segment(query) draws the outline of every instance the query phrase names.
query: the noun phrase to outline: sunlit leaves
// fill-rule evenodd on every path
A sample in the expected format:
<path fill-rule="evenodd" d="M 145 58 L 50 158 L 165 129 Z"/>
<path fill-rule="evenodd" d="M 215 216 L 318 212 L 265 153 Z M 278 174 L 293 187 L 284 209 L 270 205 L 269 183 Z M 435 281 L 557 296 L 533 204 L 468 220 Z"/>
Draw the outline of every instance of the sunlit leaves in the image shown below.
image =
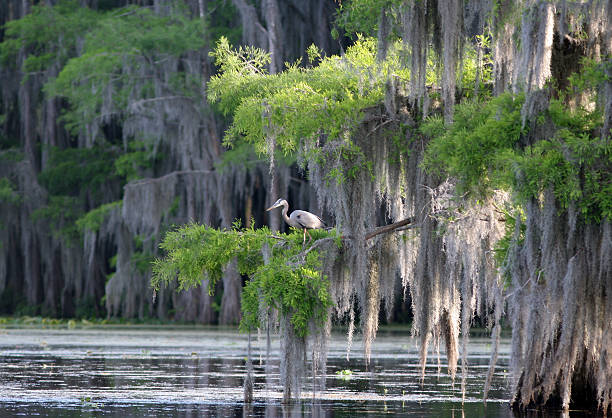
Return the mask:
<path fill-rule="evenodd" d="M 267 307 L 272 307 L 289 316 L 297 334 L 303 337 L 308 331 L 310 320 L 321 326 L 327 316 L 327 310 L 331 305 L 327 279 L 323 277 L 318 269 L 320 266 L 318 253 L 309 252 L 303 265 L 295 265 L 289 262 L 289 259 L 277 254 L 271 258 L 269 264 L 262 264 L 254 273 L 244 288 L 242 300 L 243 320 L 240 327 L 245 330 L 260 327 L 259 310 L 262 303 Z"/>
<path fill-rule="evenodd" d="M 561 209 L 566 209 L 574 203 L 586 219 L 597 222 L 612 216 L 611 180 L 612 164 L 612 142 L 609 138 L 601 138 L 596 133 L 602 122 L 601 114 L 597 110 L 569 109 L 559 100 L 551 100 L 548 108 L 539 117 L 542 123 L 553 124 L 549 136 L 538 140 L 529 145 L 521 145 L 521 138 L 528 138 L 529 132 L 523 126 L 521 114 L 523 97 L 506 94 L 486 102 L 467 102 L 456 107 L 454 123 L 446 126 L 439 118 L 429 119 L 421 128 L 422 133 L 433 138 L 428 147 L 424 164 L 429 170 L 441 174 L 445 173 L 457 178 L 460 191 L 479 196 L 484 195 L 497 188 L 513 191 L 521 203 L 533 198 L 538 199 L 548 189 L 552 190 Z"/>
<path fill-rule="evenodd" d="M 266 67 L 270 62 L 270 55 L 262 50 L 252 46 L 241 46 L 234 50 L 226 37 L 221 37 L 217 42 L 215 50 L 210 52 L 210 55 L 215 58 L 215 63 L 219 68 L 221 73 L 226 74 L 232 74 L 236 76 L 243 76 L 267 73 Z"/>
<path fill-rule="evenodd" d="M 605 218 L 612 219 L 612 146 L 612 141 L 590 136 L 588 132 L 578 132 L 565 128 L 559 130 L 555 136 L 547 141 L 540 141 L 526 149 L 524 153 L 516 156 L 515 160 L 523 175 L 524 181 L 517 182 L 517 192 L 525 199 L 538 195 L 550 186 L 561 208 L 566 209 L 572 204 L 576 204 L 583 216 L 592 221 L 600 221 Z"/>
<path fill-rule="evenodd" d="M 354 129 L 359 123 L 363 110 L 380 103 L 384 96 L 384 84 L 391 73 L 407 78 L 407 72 L 401 68 L 397 55 L 380 64 L 376 60 L 375 40 L 360 38 L 356 44 L 347 50 L 345 55 L 322 58 L 320 52 L 311 48 L 310 53 L 314 60 L 320 61 L 317 66 L 309 68 L 291 66 L 281 73 L 271 75 L 266 73 L 264 66 L 268 57 L 260 51 L 243 49 L 233 50 L 225 40 L 220 40 L 214 53 L 221 70 L 220 74 L 212 78 L 208 86 L 210 99 L 225 115 L 233 115 L 233 120 L 225 136 L 225 144 L 230 145 L 242 140 L 253 143 L 259 153 L 268 153 L 267 138 L 273 137 L 278 148 L 287 154 L 295 153 L 308 141 L 315 141 L 322 132 L 331 138 L 337 138 L 344 132 Z"/>
<path fill-rule="evenodd" d="M 453 124 L 445 126 L 441 118 L 431 118 L 422 125 L 421 132 L 434 138 L 429 144 L 424 162 L 425 167 L 434 172 L 445 172 L 459 180 L 459 187 L 462 192 L 470 192 L 478 195 L 485 194 L 490 190 L 496 188 L 507 189 L 511 183 L 512 165 L 504 151 L 512 151 L 520 138 L 522 129 L 520 110 L 524 100 L 522 96 L 514 97 L 507 93 L 488 102 L 472 101 L 456 106 Z"/>
<path fill-rule="evenodd" d="M 209 291 L 212 293 L 226 266 L 235 259 L 240 273 L 249 277 L 242 294 L 242 318 L 241 329 L 246 330 L 258 328 L 261 312 L 273 307 L 289 317 L 298 334 L 303 336 L 307 333 L 309 322 L 322 323 L 331 304 L 327 279 L 322 275 L 318 251 L 306 251 L 302 244 L 302 235 L 299 231 L 288 234 L 277 233 L 273 236 L 267 228 L 256 229 L 252 228 L 242 229 L 238 223 L 231 229 L 219 230 L 205 225 L 189 224 L 168 232 L 160 246 L 166 252 L 166 256 L 154 261 L 152 284 L 154 289 L 178 279 L 179 289 L 186 289 L 198 286 L 207 280 Z M 313 236 L 314 240 L 325 237 L 334 237 L 335 232 L 317 231 Z M 263 253 L 270 254 L 264 258 Z"/>

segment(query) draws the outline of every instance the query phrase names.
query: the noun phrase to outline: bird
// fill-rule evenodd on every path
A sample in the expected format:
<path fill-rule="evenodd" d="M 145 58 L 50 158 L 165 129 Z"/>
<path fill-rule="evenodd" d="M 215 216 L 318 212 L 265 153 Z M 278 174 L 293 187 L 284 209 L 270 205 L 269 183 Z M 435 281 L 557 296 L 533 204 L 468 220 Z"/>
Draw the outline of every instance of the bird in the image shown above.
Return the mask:
<path fill-rule="evenodd" d="M 289 204 L 285 199 L 279 198 L 273 205 L 265 211 L 269 211 L 275 208 L 282 206 L 282 215 L 286 223 L 291 226 L 303 230 L 304 235 L 303 244 L 306 244 L 306 235 L 308 235 L 310 243 L 311 237 L 307 230 L 310 229 L 318 229 L 325 228 L 326 224 L 321 218 L 314 214 L 307 211 L 299 210 L 294 210 L 288 217 Z"/>

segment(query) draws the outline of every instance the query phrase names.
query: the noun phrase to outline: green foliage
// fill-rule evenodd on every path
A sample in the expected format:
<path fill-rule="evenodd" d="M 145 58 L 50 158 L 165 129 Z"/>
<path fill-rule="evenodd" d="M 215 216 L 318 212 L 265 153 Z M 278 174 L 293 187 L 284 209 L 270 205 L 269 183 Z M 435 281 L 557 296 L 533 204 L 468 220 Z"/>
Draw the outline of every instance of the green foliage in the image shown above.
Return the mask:
<path fill-rule="evenodd" d="M 493 79 L 493 60 L 491 50 L 491 37 L 488 33 L 483 35 L 476 35 L 474 38 L 474 43 L 467 43 L 464 49 L 464 56 L 462 62 L 462 66 L 461 79 L 459 85 L 463 87 L 462 95 L 464 98 L 473 99 L 476 91 L 481 99 L 490 96 Z M 481 62 L 478 61 L 478 51 L 481 50 Z"/>
<path fill-rule="evenodd" d="M 60 149 L 56 147 L 51 148 L 48 166 L 40 174 L 38 178 L 40 183 L 53 195 L 66 195 L 75 196 L 89 191 L 95 195 L 99 190 L 101 185 L 111 180 L 115 175 L 113 168 L 113 164 L 116 154 L 113 150 L 107 149 L 100 146 L 89 148 L 76 148 Z"/>
<path fill-rule="evenodd" d="M 167 16 L 156 15 L 150 8 L 118 7 L 119 3 L 100 5 L 99 12 L 84 6 L 78 0 L 60 0 L 55 6 L 33 5 L 31 14 L 7 24 L 4 40 L 0 45 L 0 55 L 3 65 L 13 65 L 22 53 L 25 58 L 22 70 L 26 72 L 47 72 L 58 77 L 48 79 L 44 87 L 47 97 L 65 97 L 71 107 L 61 115 L 67 129 L 76 136 L 90 131 L 92 124 L 100 127 L 109 122 L 119 126 L 130 113 L 147 111 L 145 103 L 167 97 L 180 97 L 200 103 L 201 77 L 188 75 L 182 63 L 172 70 L 163 65 L 172 57 L 186 57 L 186 53 L 203 48 L 207 41 L 204 19 L 188 17 L 192 14 L 183 2 L 174 2 Z M 95 138 L 97 145 L 92 148 L 50 149 L 50 157 L 38 179 L 51 195 L 47 206 L 36 211 L 35 219 L 47 219 L 62 232 L 75 238 L 77 230 L 96 230 L 110 209 L 110 205 L 103 205 L 83 215 L 83 207 L 102 202 L 102 185 L 110 183 L 119 186 L 125 181 L 137 179 L 156 162 L 155 151 L 150 144 L 152 138 Z M 222 0 L 209 2 L 208 22 L 222 15 L 227 20 L 231 6 Z M 12 198 L 6 185 L 2 183 L 2 197 Z M 125 140 L 123 150 L 110 144 Z M 235 37 L 236 28 L 229 32 Z"/>
<path fill-rule="evenodd" d="M 208 30 L 208 38 L 214 40 L 220 39 L 222 37 L 228 38 L 230 42 L 237 43 L 241 41 L 242 29 L 238 23 L 236 17 L 238 13 L 232 2 L 225 0 L 209 0 L 205 3 L 208 10 L 208 14 L 206 17 L 206 26 Z"/>
<path fill-rule="evenodd" d="M 232 148 L 223 153 L 222 160 L 216 164 L 216 168 L 221 171 L 225 170 L 229 167 L 239 167 L 247 169 L 250 169 L 254 167 L 258 164 L 265 162 L 261 157 L 257 155 L 252 144 L 243 142 L 239 142 Z"/>
<path fill-rule="evenodd" d="M 50 149 L 50 156 L 47 166 L 38 176 L 39 183 L 49 191 L 49 197 L 47 205 L 38 209 L 32 214 L 35 220 L 46 220 L 54 231 L 66 238 L 74 240 L 86 230 L 98 230 L 108 212 L 120 202 L 115 202 L 100 206 L 83 215 L 84 208 L 83 201 L 87 199 L 98 201 L 103 198 L 103 190 L 101 186 L 109 182 L 119 180 L 114 170 L 113 164 L 117 150 L 96 146 L 92 148 L 73 148 L 61 149 L 54 147 Z"/>
<path fill-rule="evenodd" d="M 0 152 L 0 163 L 5 164 L 18 162 L 24 160 L 24 153 L 16 148 L 12 147 L 7 149 Z"/>
<path fill-rule="evenodd" d="M 133 239 L 133 252 L 130 260 L 132 268 L 137 272 L 141 274 L 145 274 L 149 272 L 152 264 L 154 260 L 154 256 L 151 252 L 147 250 L 147 246 L 145 245 L 146 237 L 136 235 Z"/>
<path fill-rule="evenodd" d="M 222 37 L 217 41 L 215 50 L 209 53 L 211 57 L 215 58 L 215 63 L 219 68 L 221 73 L 244 76 L 266 73 L 266 67 L 270 62 L 270 55 L 261 49 L 250 46 L 241 46 L 235 51 L 227 38 Z"/>
<path fill-rule="evenodd" d="M 345 31 L 344 35 L 349 37 L 354 38 L 359 34 L 363 34 L 367 36 L 376 36 L 378 28 L 380 12 L 382 8 L 386 8 L 388 12 L 394 15 L 394 7 L 403 3 L 399 0 L 345 0 L 340 2 L 336 19 L 336 24 Z"/>
<path fill-rule="evenodd" d="M 583 57 L 581 63 L 582 67 L 580 72 L 576 72 L 569 76 L 570 87 L 567 93 L 580 92 L 590 89 L 594 89 L 602 85 L 606 82 L 611 82 L 609 74 L 612 73 L 612 62 L 610 59 L 599 61 Z"/>
<path fill-rule="evenodd" d="M 252 169 L 258 164 L 262 164 L 266 162 L 265 158 L 256 152 L 253 144 L 239 141 L 231 148 L 226 150 L 223 154 L 220 161 L 215 164 L 216 169 L 222 171 L 231 167 L 241 169 Z M 296 162 L 296 159 L 294 155 L 286 155 L 277 151 L 274 157 L 276 163 L 286 166 L 290 166 Z"/>
<path fill-rule="evenodd" d="M 511 277 L 510 272 L 505 268 L 509 258 L 509 253 L 511 248 L 521 248 L 524 241 L 526 229 L 525 221 L 526 217 L 524 212 L 520 206 L 510 208 L 497 208 L 504 214 L 505 224 L 505 235 L 495 244 L 494 253 L 494 258 L 497 265 L 506 273 L 504 278 L 506 288 L 511 286 Z M 517 221 L 518 223 L 518 231 L 517 228 Z"/>
<path fill-rule="evenodd" d="M 65 238 L 70 242 L 78 238 L 78 233 L 75 222 L 82 212 L 81 206 L 79 201 L 76 197 L 60 195 L 56 196 L 50 195 L 47 205 L 36 210 L 31 214 L 34 221 L 43 221 L 50 226 L 53 232 Z"/>
<path fill-rule="evenodd" d="M 322 275 L 318 251 L 303 248 L 301 231 L 295 231 L 289 234 L 271 234 L 267 228 L 257 229 L 252 228 L 244 229 L 237 224 L 231 229 L 218 230 L 205 225 L 189 224 L 168 232 L 160 245 L 167 255 L 154 261 L 152 285 L 156 289 L 177 279 L 180 289 L 186 289 L 200 285 L 204 279 L 208 279 L 208 287 L 211 294 L 228 263 L 236 258 L 239 273 L 250 276 L 242 293 L 242 305 L 243 317 L 241 323 L 241 330 L 250 330 L 259 327 L 259 313 L 263 310 L 274 308 L 289 316 L 297 334 L 303 336 L 307 334 L 310 320 L 320 325 L 326 317 L 328 309 L 331 305 L 328 279 Z M 313 240 L 335 236 L 335 232 L 313 231 Z M 269 260 L 264 260 L 263 247 L 269 248 Z"/>
<path fill-rule="evenodd" d="M 602 119 L 598 112 L 589 112 L 583 109 L 572 111 L 566 109 L 560 101 L 552 100 L 547 113 L 557 129 L 550 139 L 536 142 L 533 146 L 528 147 L 514 159 L 524 177 L 524 181 L 518 180 L 515 186 L 519 193 L 524 199 L 539 196 L 546 188 L 551 187 L 562 209 L 567 209 L 571 203 L 576 204 L 585 218 L 598 222 L 604 218 L 612 219 L 612 144 L 610 137 L 601 138 L 592 134 L 601 125 Z"/>
<path fill-rule="evenodd" d="M 95 298 L 91 296 L 79 300 L 76 304 L 74 317 L 78 319 L 90 318 L 92 319 L 96 317 L 102 309 L 102 304 L 96 302 Z M 73 319 L 73 322 L 68 324 L 68 328 L 73 328 L 76 326 L 76 322 Z"/>
<path fill-rule="evenodd" d="M 445 125 L 442 118 L 438 116 L 428 118 L 421 126 L 421 133 L 434 139 L 428 145 L 424 161 L 425 168 L 440 175 L 448 174 L 458 179 L 459 193 L 468 192 L 480 197 L 497 188 L 506 189 L 511 185 L 513 172 L 512 158 L 507 155 L 513 153 L 523 132 L 520 112 L 524 99 L 523 95 L 515 97 L 509 94 L 504 94 L 487 102 L 469 101 L 455 107 L 454 122 L 449 125 Z"/>
<path fill-rule="evenodd" d="M 571 204 L 575 204 L 587 220 L 596 222 L 612 217 L 612 140 L 594 135 L 603 123 L 599 111 L 570 110 L 559 100 L 551 100 L 549 107 L 538 119 L 540 123 L 554 126 L 547 138 L 541 138 L 528 146 L 520 146 L 521 138 L 528 138 L 529 132 L 522 128 L 521 111 L 523 97 L 505 94 L 486 102 L 468 102 L 457 106 L 455 110 L 455 123 L 445 126 L 440 118 L 431 118 L 422 125 L 421 132 L 432 139 L 427 149 L 424 164 L 427 169 L 440 175 L 447 174 L 457 178 L 459 191 L 466 192 L 478 197 L 488 194 L 492 189 L 512 190 L 519 203 L 534 198 L 538 200 L 547 189 L 552 190 L 561 209 L 567 209 Z"/>
<path fill-rule="evenodd" d="M 284 314 L 289 314 L 291 322 L 299 336 L 307 335 L 309 322 L 313 320 L 315 324 L 322 325 L 327 317 L 327 312 L 332 303 L 329 293 L 329 284 L 326 278 L 321 276 L 319 254 L 315 252 L 310 252 L 305 257 L 303 264 L 298 266 L 292 265 L 285 255 L 275 255 L 268 264 L 262 264 L 254 273 L 243 289 L 242 300 L 243 318 L 241 322 L 241 328 L 246 330 L 256 328 L 260 326 L 259 318 L 260 304 L 277 309 Z"/>
<path fill-rule="evenodd" d="M 325 176 L 327 185 L 333 180 L 338 184 L 342 184 L 348 178 L 352 179 L 356 178 L 360 171 L 368 172 L 373 182 L 375 180 L 372 161 L 368 158 L 359 146 L 353 142 L 347 139 L 343 146 L 337 148 L 329 153 L 328 158 L 336 160 L 343 160 L 349 162 L 349 168 L 345 170 L 336 167 L 332 168 Z"/>
<path fill-rule="evenodd" d="M 5 202 L 12 204 L 16 204 L 20 202 L 21 198 L 18 193 L 17 193 L 13 184 L 7 177 L 0 177 L 0 203 Z"/>
<path fill-rule="evenodd" d="M 76 133 L 101 115 L 105 91 L 113 89 L 112 108 L 119 114 L 127 109 L 127 100 L 137 91 L 143 101 L 155 98 L 154 88 L 140 88 L 151 76 L 150 71 L 166 71 L 155 63 L 162 63 L 170 56 L 180 56 L 188 51 L 197 50 L 203 47 L 205 42 L 203 21 L 199 19 L 190 19 L 186 16 L 184 8 L 178 4 L 170 16 L 157 16 L 150 9 L 130 7 L 99 15 L 99 19 L 87 34 L 81 55 L 68 61 L 55 80 L 51 80 L 44 88 L 49 96 L 59 96 L 66 97 L 72 105 L 72 110 L 67 112 L 63 117 L 67 127 Z M 159 78 L 167 81 L 166 88 L 174 94 L 197 99 L 201 80 L 192 79 L 183 72 L 178 71 L 169 78 L 166 72 Z"/>
<path fill-rule="evenodd" d="M 20 144 L 20 138 L 6 132 L 0 132 L 0 151 L 8 150 L 13 149 L 17 149 Z M 0 125 L 4 125 L 6 119 L 3 114 L 0 114 Z"/>
<path fill-rule="evenodd" d="M 315 44 L 311 44 L 307 49 L 306 52 L 308 57 L 308 61 L 311 66 L 315 64 L 320 62 L 323 58 L 323 51 L 319 50 L 319 49 Z"/>
<path fill-rule="evenodd" d="M 146 274 L 151 270 L 151 265 L 155 258 L 154 255 L 149 252 L 145 251 L 134 251 L 131 257 L 130 261 L 132 266 L 138 273 L 142 274 Z"/>
<path fill-rule="evenodd" d="M 226 115 L 233 115 L 233 121 L 226 133 L 224 141 L 229 146 L 244 141 L 254 144 L 257 152 L 262 154 L 270 152 L 267 139 L 274 138 L 277 147 L 285 154 L 295 154 L 303 141 L 316 141 L 321 133 L 331 138 L 338 138 L 347 131 L 355 129 L 362 117 L 364 110 L 380 103 L 384 99 L 385 84 L 390 74 L 398 75 L 402 80 L 407 80 L 407 71 L 401 68 L 398 56 L 392 53 L 384 63 L 376 62 L 376 42 L 372 39 L 359 38 L 355 45 L 347 49 L 346 54 L 342 57 L 335 56 L 322 58 L 319 65 L 310 68 L 290 67 L 281 73 L 272 75 L 266 73 L 265 66 L 270 58 L 263 52 L 252 48 L 233 50 L 226 40 L 220 39 L 213 54 L 221 71 L 208 84 L 209 98 Z M 321 58 L 311 49 L 313 61 Z"/>
<path fill-rule="evenodd" d="M 0 62 L 6 65 L 15 65 L 18 61 L 18 55 L 23 48 L 26 54 L 22 69 L 26 74 L 45 70 L 54 63 L 60 66 L 76 53 L 77 42 L 85 33 L 95 27 L 98 22 L 98 13 L 86 7 L 81 7 L 77 0 L 62 0 L 54 7 L 50 7 L 43 3 L 33 6 L 31 12 L 21 19 L 7 22 L 5 26 L 5 39 L 0 45 Z"/>
<path fill-rule="evenodd" d="M 128 149 L 129 151 L 117 157 L 114 163 L 115 170 L 118 175 L 125 178 L 127 182 L 142 178 L 142 173 L 144 170 L 152 168 L 156 157 L 154 150 L 149 146 L 147 142 L 141 141 L 131 141 L 128 145 Z"/>
<path fill-rule="evenodd" d="M 104 204 L 88 212 L 84 215 L 77 219 L 75 223 L 78 230 L 82 233 L 86 231 L 98 231 L 108 215 L 112 209 L 121 208 L 122 201 L 109 202 L 111 203 Z"/>

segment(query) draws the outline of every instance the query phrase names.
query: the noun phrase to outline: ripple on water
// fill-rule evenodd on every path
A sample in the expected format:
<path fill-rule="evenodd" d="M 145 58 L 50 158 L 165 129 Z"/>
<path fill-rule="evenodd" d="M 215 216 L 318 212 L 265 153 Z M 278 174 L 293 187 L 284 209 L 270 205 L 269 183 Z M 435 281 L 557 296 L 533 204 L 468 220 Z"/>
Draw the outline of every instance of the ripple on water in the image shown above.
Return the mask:
<path fill-rule="evenodd" d="M 459 377 L 454 383 L 446 373 L 444 361 L 431 352 L 424 378 L 421 382 L 417 346 L 407 332 L 380 333 L 373 347 L 371 364 L 366 368 L 361 351 L 353 349 L 350 360 L 346 360 L 344 335 L 334 335 L 329 345 L 326 390 L 311 394 L 312 378 L 305 378 L 302 402 L 287 406 L 281 405 L 277 341 L 273 341 L 271 376 L 266 377 L 264 359 L 265 342 L 256 345 L 254 352 L 255 366 L 255 402 L 247 407 L 243 403 L 242 381 L 245 371 L 246 337 L 233 330 L 154 328 L 142 329 L 128 327 L 121 329 L 94 328 L 86 329 L 8 329 L 0 341 L 0 416 L 81 416 L 85 414 L 108 416 L 184 416 L 199 415 L 230 416 L 246 414 L 256 416 L 296 415 L 347 416 L 400 413 L 404 415 L 461 417 L 484 416 L 509 417 L 507 381 L 508 377 L 509 343 L 503 340 L 487 407 L 481 401 L 490 348 L 487 339 L 474 339 L 470 344 L 468 377 L 466 381 L 466 396 L 462 400 Z"/>

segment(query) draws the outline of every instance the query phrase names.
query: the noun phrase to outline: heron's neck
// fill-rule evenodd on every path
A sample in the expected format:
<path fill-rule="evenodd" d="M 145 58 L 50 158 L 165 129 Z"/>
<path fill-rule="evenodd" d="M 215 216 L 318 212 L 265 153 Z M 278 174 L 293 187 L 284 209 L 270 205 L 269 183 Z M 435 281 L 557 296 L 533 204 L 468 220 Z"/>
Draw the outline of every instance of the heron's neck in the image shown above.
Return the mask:
<path fill-rule="evenodd" d="M 282 203 L 283 208 L 282 211 L 282 215 L 285 221 L 286 222 L 291 225 L 290 219 L 288 216 L 288 204 L 286 201 Z"/>

